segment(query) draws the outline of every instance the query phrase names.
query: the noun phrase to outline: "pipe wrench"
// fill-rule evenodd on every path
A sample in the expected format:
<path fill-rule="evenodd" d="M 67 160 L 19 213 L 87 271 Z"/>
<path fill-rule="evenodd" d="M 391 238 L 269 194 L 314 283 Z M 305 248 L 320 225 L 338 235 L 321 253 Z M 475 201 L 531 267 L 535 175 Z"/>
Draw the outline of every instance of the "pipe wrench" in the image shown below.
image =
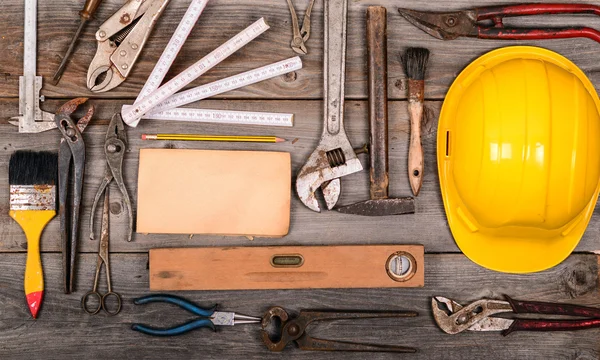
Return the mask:
<path fill-rule="evenodd" d="M 363 168 L 352 147 L 345 132 L 343 120 L 344 114 L 344 96 L 347 18 L 347 0 L 330 0 L 325 3 L 324 16 L 324 120 L 322 136 L 318 145 L 298 174 L 296 181 L 296 190 L 301 201 L 313 211 L 320 212 L 320 207 L 314 193 L 320 187 L 323 193 L 327 207 L 330 211 L 336 204 L 340 194 L 341 186 L 339 178 L 362 170 Z"/>
<path fill-rule="evenodd" d="M 125 81 L 142 50 L 157 20 L 171 0 L 130 0 L 101 25 L 95 35 L 97 42 L 97 51 L 88 69 L 87 80 L 87 88 L 93 92 L 103 92 L 113 89 Z"/>

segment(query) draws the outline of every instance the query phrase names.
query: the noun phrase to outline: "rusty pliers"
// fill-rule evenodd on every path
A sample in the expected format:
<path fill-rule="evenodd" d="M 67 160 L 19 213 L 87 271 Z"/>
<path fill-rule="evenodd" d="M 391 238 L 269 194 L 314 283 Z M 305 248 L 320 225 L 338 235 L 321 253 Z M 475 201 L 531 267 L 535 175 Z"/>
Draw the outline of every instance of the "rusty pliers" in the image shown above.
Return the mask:
<path fill-rule="evenodd" d="M 291 0 L 287 0 L 287 2 L 290 12 L 292 20 L 293 38 L 291 43 L 291 47 L 293 51 L 301 55 L 307 54 L 306 42 L 307 42 L 310 36 L 311 25 L 310 24 L 310 17 L 315 0 L 311 0 L 306 10 L 301 29 L 300 27 L 298 18 Z"/>
<path fill-rule="evenodd" d="M 505 295 L 506 301 L 482 299 L 465 306 L 461 305 L 455 301 L 441 296 L 432 298 L 433 316 L 440 329 L 449 334 L 456 334 L 467 330 L 472 331 L 501 331 L 504 336 L 514 331 L 562 331 L 579 330 L 600 327 L 600 309 L 568 304 L 526 301 L 517 301 Z M 526 314 L 535 314 L 579 317 L 579 319 L 540 319 L 506 318 L 493 316 L 501 313 Z"/>
<path fill-rule="evenodd" d="M 311 324 L 318 321 L 369 319 L 412 317 L 418 316 L 418 312 L 410 311 L 384 312 L 338 311 L 301 311 L 293 320 L 284 308 L 277 306 L 270 308 L 264 316 L 262 320 L 262 340 L 270 351 L 278 352 L 283 350 L 290 342 L 295 342 L 300 349 L 305 350 L 334 351 L 384 352 L 391 352 L 414 353 L 417 349 L 402 346 L 367 344 L 342 341 L 329 340 L 314 338 L 308 335 L 306 329 Z M 276 335 L 277 341 L 272 341 L 268 331 L 266 330 L 275 319 L 279 319 L 281 323 L 281 333 Z"/>
<path fill-rule="evenodd" d="M 91 211 L 90 220 L 90 239 L 94 239 L 94 214 L 99 201 L 102 194 L 109 185 L 114 179 L 122 195 L 125 208 L 128 215 L 128 222 L 127 241 L 132 241 L 133 223 L 133 219 L 131 201 L 124 183 L 122 167 L 125 153 L 127 148 L 127 139 L 124 124 L 120 113 L 114 114 L 108 127 L 104 145 L 104 150 L 106 157 L 106 168 L 104 177 L 99 187 L 95 196 Z"/>
<path fill-rule="evenodd" d="M 76 98 L 62 105 L 55 115 L 54 120 L 62 135 L 59 148 L 59 161 L 58 165 L 59 177 L 59 210 L 63 265 L 64 292 L 68 294 L 74 290 L 75 266 L 77 251 L 79 220 L 82 196 L 85 161 L 85 144 L 81 133 L 85 130 L 94 113 L 94 107 L 90 106 L 85 116 L 75 122 L 71 116 L 81 104 L 86 102 L 88 98 Z M 72 204 L 67 204 L 68 195 L 69 179 L 71 172 L 71 163 L 73 163 Z"/>
<path fill-rule="evenodd" d="M 415 26 L 432 36 L 444 40 L 451 40 L 461 37 L 471 37 L 485 39 L 516 40 L 531 40 L 586 37 L 600 43 L 600 31 L 587 27 L 553 28 L 532 28 L 504 27 L 503 18 L 508 17 L 550 14 L 586 13 L 600 16 L 600 6 L 585 4 L 547 4 L 535 3 L 529 4 L 484 7 L 452 12 L 428 12 L 399 8 L 400 14 Z"/>

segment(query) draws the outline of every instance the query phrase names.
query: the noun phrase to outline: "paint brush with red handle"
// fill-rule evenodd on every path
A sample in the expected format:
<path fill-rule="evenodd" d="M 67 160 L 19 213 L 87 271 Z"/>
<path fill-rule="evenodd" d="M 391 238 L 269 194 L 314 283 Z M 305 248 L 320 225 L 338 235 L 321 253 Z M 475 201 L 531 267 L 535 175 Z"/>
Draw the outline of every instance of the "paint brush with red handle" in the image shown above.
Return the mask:
<path fill-rule="evenodd" d="M 426 69 L 429 57 L 429 50 L 422 48 L 408 48 L 401 58 L 405 73 L 408 78 L 408 107 L 410 119 L 410 140 L 408 166 L 409 180 L 414 196 L 418 195 L 422 186 L 424 161 L 421 139 L 421 123 L 423 115 L 424 101 L 424 81 Z"/>
<path fill-rule="evenodd" d="M 29 310 L 34 318 L 36 318 L 42 302 L 44 287 L 43 273 L 40 255 L 40 240 L 42 232 L 47 224 L 56 214 L 57 201 L 56 194 L 56 186 L 58 171 L 58 158 L 57 153 L 24 151 L 20 150 L 15 152 L 11 157 L 9 163 L 10 207 L 9 215 L 20 225 L 27 238 L 27 256 L 24 280 L 24 289 Z"/>

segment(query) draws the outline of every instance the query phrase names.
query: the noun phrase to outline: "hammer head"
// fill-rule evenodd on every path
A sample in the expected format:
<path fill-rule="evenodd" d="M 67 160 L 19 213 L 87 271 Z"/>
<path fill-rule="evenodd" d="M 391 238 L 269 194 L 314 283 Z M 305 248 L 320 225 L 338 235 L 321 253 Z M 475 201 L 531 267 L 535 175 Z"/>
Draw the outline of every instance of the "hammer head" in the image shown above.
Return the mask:
<path fill-rule="evenodd" d="M 415 211 L 414 198 L 410 197 L 405 197 L 401 198 L 397 198 L 375 199 L 367 200 L 335 209 L 341 213 L 367 216 L 378 216 L 397 215 L 414 213 Z"/>

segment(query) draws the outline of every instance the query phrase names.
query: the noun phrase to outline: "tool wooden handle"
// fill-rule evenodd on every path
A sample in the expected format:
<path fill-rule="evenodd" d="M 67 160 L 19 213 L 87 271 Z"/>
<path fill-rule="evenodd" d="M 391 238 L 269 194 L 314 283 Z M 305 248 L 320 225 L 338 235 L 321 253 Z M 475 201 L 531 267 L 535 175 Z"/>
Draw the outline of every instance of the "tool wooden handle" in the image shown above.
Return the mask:
<path fill-rule="evenodd" d="M 43 272 L 40 255 L 40 240 L 42 231 L 46 225 L 57 213 L 53 210 L 22 210 L 18 211 L 10 211 L 9 214 L 22 228 L 27 238 L 27 256 L 24 280 L 24 288 L 29 309 L 33 317 L 36 318 L 42 301 L 44 288 Z"/>
<path fill-rule="evenodd" d="M 79 13 L 81 18 L 86 21 L 92 18 L 95 12 L 102 0 L 87 0 L 84 5 L 84 7 Z"/>
<path fill-rule="evenodd" d="M 414 195 L 417 196 L 419 193 L 422 185 L 423 177 L 423 163 L 424 163 L 422 146 L 421 141 L 421 121 L 423 114 L 423 101 L 409 101 L 408 107 L 410 119 L 410 139 L 408 163 L 408 172 L 410 184 Z M 410 82 L 420 82 L 418 81 L 410 80 Z M 423 81 L 420 81 L 422 87 Z"/>
<path fill-rule="evenodd" d="M 367 8 L 367 27 L 366 31 L 367 39 L 369 77 L 368 75 L 369 93 L 370 150 L 370 199 L 384 199 L 388 197 L 389 174 L 388 165 L 388 107 L 387 99 L 388 95 L 387 84 L 387 42 L 386 7 L 372 6 Z"/>

